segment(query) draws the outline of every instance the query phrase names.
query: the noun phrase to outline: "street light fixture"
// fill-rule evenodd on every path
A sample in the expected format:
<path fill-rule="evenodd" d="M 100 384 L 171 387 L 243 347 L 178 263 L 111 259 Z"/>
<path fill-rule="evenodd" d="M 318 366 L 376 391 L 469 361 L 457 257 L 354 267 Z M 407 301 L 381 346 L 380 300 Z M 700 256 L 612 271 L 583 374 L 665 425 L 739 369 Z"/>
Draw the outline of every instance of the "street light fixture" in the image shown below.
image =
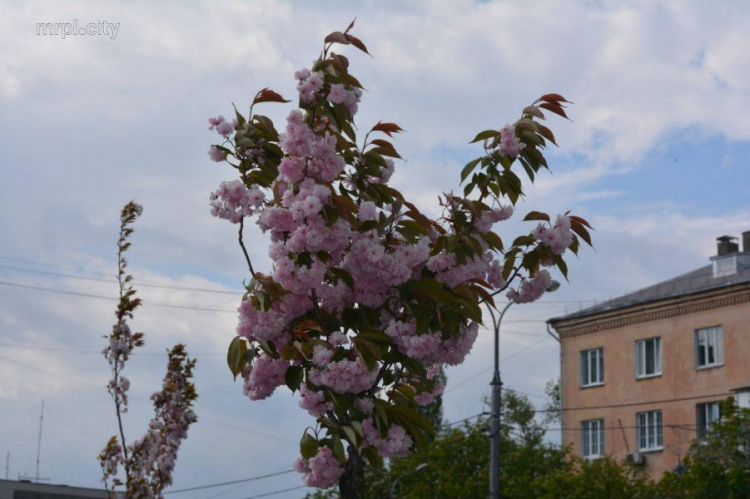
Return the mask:
<path fill-rule="evenodd" d="M 423 469 L 427 467 L 427 463 L 422 463 L 413 470 L 407 472 L 398 477 L 393 483 L 390 489 L 389 495 L 389 499 L 395 499 L 395 492 L 396 486 L 401 479 L 408 475 L 422 471 Z"/>
<path fill-rule="evenodd" d="M 491 307 L 487 303 L 487 307 L 493 322 L 494 334 L 494 371 L 492 380 L 490 384 L 492 392 L 491 433 L 490 432 L 491 446 L 490 483 L 490 495 L 491 499 L 499 499 L 500 495 L 500 474 L 501 470 L 500 461 L 500 431 L 501 409 L 501 391 L 502 385 L 499 368 L 499 333 L 502 320 L 506 312 L 514 302 L 509 301 L 503 309 L 497 319 Z M 546 292 L 553 292 L 560 288 L 560 283 L 553 279 L 546 288 Z"/>

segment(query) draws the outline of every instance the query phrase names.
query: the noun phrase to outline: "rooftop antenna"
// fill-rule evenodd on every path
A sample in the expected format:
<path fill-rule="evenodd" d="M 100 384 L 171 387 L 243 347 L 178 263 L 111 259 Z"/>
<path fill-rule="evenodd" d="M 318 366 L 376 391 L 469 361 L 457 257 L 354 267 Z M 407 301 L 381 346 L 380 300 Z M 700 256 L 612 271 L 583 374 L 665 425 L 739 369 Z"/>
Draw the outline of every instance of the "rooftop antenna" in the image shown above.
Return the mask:
<path fill-rule="evenodd" d="M 36 481 L 39 481 L 40 452 L 41 448 L 42 430 L 43 426 L 44 406 L 44 400 L 42 400 L 41 410 L 40 415 L 40 421 L 38 437 L 38 442 L 36 464 L 36 470 L 35 477 Z"/>
<path fill-rule="evenodd" d="M 22 476 L 19 473 L 19 480 L 31 480 L 36 482 L 49 480 L 49 478 L 43 478 L 39 476 L 40 458 L 41 444 L 43 424 L 44 408 L 44 400 L 42 400 L 41 410 L 40 417 L 40 422 L 38 436 L 37 454 L 36 463 L 36 472 L 34 477 Z M 6 465 L 6 475 L 7 473 L 7 463 Z"/>

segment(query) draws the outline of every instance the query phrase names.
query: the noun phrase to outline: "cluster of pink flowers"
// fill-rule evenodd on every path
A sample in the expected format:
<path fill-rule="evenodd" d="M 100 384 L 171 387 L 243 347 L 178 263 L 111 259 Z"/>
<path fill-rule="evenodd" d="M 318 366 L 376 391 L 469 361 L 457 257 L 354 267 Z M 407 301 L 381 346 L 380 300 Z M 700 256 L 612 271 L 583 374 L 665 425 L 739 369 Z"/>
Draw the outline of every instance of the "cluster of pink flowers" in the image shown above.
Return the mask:
<path fill-rule="evenodd" d="M 214 130 L 220 135 L 225 138 L 228 138 L 233 131 L 235 130 L 237 125 L 236 121 L 231 123 L 227 121 L 223 116 L 220 115 L 214 118 L 209 118 L 209 130 Z"/>
<path fill-rule="evenodd" d="M 551 276 L 547 270 L 540 270 L 533 278 L 524 280 L 523 282 L 518 290 L 512 289 L 507 293 L 507 298 L 512 301 L 519 304 L 524 303 L 529 303 L 537 300 L 543 295 L 552 281 Z"/>
<path fill-rule="evenodd" d="M 323 78 L 323 74 L 319 72 L 313 73 L 307 68 L 295 72 L 294 76 L 298 81 L 297 89 L 300 95 L 301 101 L 310 103 L 314 101 L 316 93 L 323 88 L 324 83 Z"/>
<path fill-rule="evenodd" d="M 333 84 L 327 96 L 327 100 L 333 104 L 343 104 L 352 115 L 356 114 L 358 110 L 358 104 L 360 101 L 362 93 L 361 89 L 357 88 L 348 89 L 342 84 Z"/>
<path fill-rule="evenodd" d="M 263 203 L 265 195 L 256 185 L 248 189 L 241 180 L 237 180 L 222 182 L 217 190 L 210 194 L 210 203 L 212 216 L 228 220 L 233 223 L 239 223 L 244 217 L 251 216 L 256 208 L 260 207 Z"/>
<path fill-rule="evenodd" d="M 309 414 L 316 418 L 323 415 L 334 408 L 333 403 L 327 402 L 326 403 L 324 391 L 315 391 L 308 388 L 304 383 L 300 388 L 300 400 L 298 404 L 301 408 L 307 410 Z"/>
<path fill-rule="evenodd" d="M 513 213 L 513 206 L 508 205 L 488 211 L 484 211 L 479 219 L 474 222 L 474 225 L 478 233 L 486 233 L 490 231 L 495 223 L 509 219 Z"/>
<path fill-rule="evenodd" d="M 404 322 L 393 320 L 385 327 L 385 333 L 392 338 L 398 349 L 403 353 L 418 360 L 427 365 L 438 365 L 442 364 L 455 365 L 461 364 L 471 350 L 478 334 L 478 324 L 472 321 L 460 328 L 460 334 L 456 337 L 442 338 L 441 333 L 427 333 L 420 335 L 416 335 L 416 325 L 414 321 Z"/>
<path fill-rule="evenodd" d="M 501 129 L 500 152 L 504 155 L 513 158 L 517 157 L 521 151 L 526 146 L 518 138 L 515 131 L 515 127 L 512 125 L 507 125 Z"/>
<path fill-rule="evenodd" d="M 244 384 L 244 393 L 252 400 L 261 400 L 270 396 L 277 387 L 284 384 L 285 374 L 290 364 L 282 359 L 274 359 L 265 355 L 260 355 L 251 366 L 243 372 Z"/>
<path fill-rule="evenodd" d="M 294 464 L 294 469 L 298 472 L 304 474 L 303 480 L 307 486 L 325 489 L 329 488 L 336 484 L 343 474 L 344 470 L 343 466 L 338 461 L 329 447 L 321 446 L 316 455 L 308 460 L 298 458 Z"/>
<path fill-rule="evenodd" d="M 558 215 L 554 227 L 546 228 L 543 224 L 539 224 L 536 229 L 532 231 L 531 235 L 545 245 L 549 247 L 551 252 L 556 255 L 562 255 L 565 251 L 573 242 L 573 234 L 571 231 L 570 219 L 564 215 Z"/>
<path fill-rule="evenodd" d="M 130 464 L 129 491 L 135 497 L 162 497 L 161 490 L 172 483 L 172 476 L 179 448 L 183 440 L 187 438 L 188 427 L 198 419 L 191 406 L 195 396 L 194 387 L 190 381 L 194 361 L 187 360 L 182 344 L 171 350 L 167 373 L 163 381 L 162 389 L 151 396 L 156 414 L 149 424 L 149 428 L 144 436 L 129 446 L 131 454 Z"/>
<path fill-rule="evenodd" d="M 404 457 L 409 453 L 413 443 L 412 439 L 408 434 L 403 427 L 397 424 L 392 424 L 388 429 L 386 437 L 381 437 L 381 433 L 375 426 L 370 419 L 365 419 L 362 424 L 362 428 L 366 443 L 376 448 L 382 457 Z"/>
<path fill-rule="evenodd" d="M 419 405 L 424 406 L 431 404 L 438 396 L 442 395 L 445 387 L 443 384 L 436 384 L 432 390 L 419 393 L 415 395 L 415 400 Z"/>
<path fill-rule="evenodd" d="M 349 360 L 345 359 L 328 363 L 325 367 L 311 368 L 308 375 L 308 379 L 316 385 L 330 388 L 334 393 L 343 394 L 351 393 L 356 394 L 368 390 L 373 387 L 378 375 L 378 365 L 373 369 L 369 369 L 358 355 L 355 360 Z"/>
<path fill-rule="evenodd" d="M 112 333 L 109 337 L 109 343 L 102 352 L 112 366 L 116 366 L 121 370 L 135 346 L 133 336 L 129 326 L 125 322 L 121 322 L 114 325 Z"/>

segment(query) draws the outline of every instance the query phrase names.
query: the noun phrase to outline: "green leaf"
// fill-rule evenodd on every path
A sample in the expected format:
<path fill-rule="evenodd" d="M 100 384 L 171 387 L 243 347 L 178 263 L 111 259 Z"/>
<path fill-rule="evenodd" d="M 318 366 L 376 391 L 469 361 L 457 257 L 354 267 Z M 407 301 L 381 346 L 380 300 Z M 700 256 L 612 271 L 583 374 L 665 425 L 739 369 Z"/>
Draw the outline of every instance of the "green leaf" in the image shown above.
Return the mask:
<path fill-rule="evenodd" d="M 540 220 L 550 222 L 550 218 L 548 214 L 541 212 L 535 211 L 531 211 L 524 217 L 523 221 L 538 220 Z"/>
<path fill-rule="evenodd" d="M 502 240 L 499 235 L 492 231 L 491 231 L 484 234 L 482 234 L 482 238 L 487 242 L 490 247 L 499 251 L 503 251 L 503 245 Z"/>
<path fill-rule="evenodd" d="M 357 441 L 357 437 L 355 432 L 353 428 L 347 425 L 342 427 L 342 429 L 347 438 L 347 439 L 351 444 L 357 448 L 359 448 L 359 445 Z"/>
<path fill-rule="evenodd" d="M 305 459 L 309 459 L 315 457 L 320 446 L 318 441 L 313 437 L 309 434 L 305 433 L 300 442 L 300 452 L 301 456 Z"/>
<path fill-rule="evenodd" d="M 303 370 L 302 366 L 290 366 L 287 370 L 285 374 L 285 382 L 292 392 L 294 392 L 298 390 L 303 380 Z"/>
<path fill-rule="evenodd" d="M 484 130 L 476 135 L 476 137 L 469 143 L 473 143 L 477 142 L 491 138 L 497 137 L 501 133 L 497 130 Z"/>
<path fill-rule="evenodd" d="M 227 355 L 227 361 L 229 368 L 233 375 L 235 380 L 237 376 L 241 373 L 247 362 L 245 355 L 247 351 L 247 344 L 243 337 L 236 336 L 230 343 Z"/>
<path fill-rule="evenodd" d="M 474 169 L 479 162 L 480 162 L 482 158 L 478 158 L 473 160 L 466 164 L 461 173 L 461 182 L 463 182 Z"/>

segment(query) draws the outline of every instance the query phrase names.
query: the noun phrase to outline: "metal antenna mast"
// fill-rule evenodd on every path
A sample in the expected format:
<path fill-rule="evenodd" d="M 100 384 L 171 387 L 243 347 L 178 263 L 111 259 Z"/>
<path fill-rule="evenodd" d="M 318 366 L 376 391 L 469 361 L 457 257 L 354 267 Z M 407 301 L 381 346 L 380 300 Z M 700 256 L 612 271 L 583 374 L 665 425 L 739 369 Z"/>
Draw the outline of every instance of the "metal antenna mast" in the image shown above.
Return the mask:
<path fill-rule="evenodd" d="M 38 482 L 40 478 L 39 472 L 40 460 L 40 455 L 42 435 L 43 422 L 44 410 L 44 399 L 42 402 L 40 417 L 40 421 L 38 437 L 38 442 L 36 464 L 36 471 L 35 478 Z"/>

